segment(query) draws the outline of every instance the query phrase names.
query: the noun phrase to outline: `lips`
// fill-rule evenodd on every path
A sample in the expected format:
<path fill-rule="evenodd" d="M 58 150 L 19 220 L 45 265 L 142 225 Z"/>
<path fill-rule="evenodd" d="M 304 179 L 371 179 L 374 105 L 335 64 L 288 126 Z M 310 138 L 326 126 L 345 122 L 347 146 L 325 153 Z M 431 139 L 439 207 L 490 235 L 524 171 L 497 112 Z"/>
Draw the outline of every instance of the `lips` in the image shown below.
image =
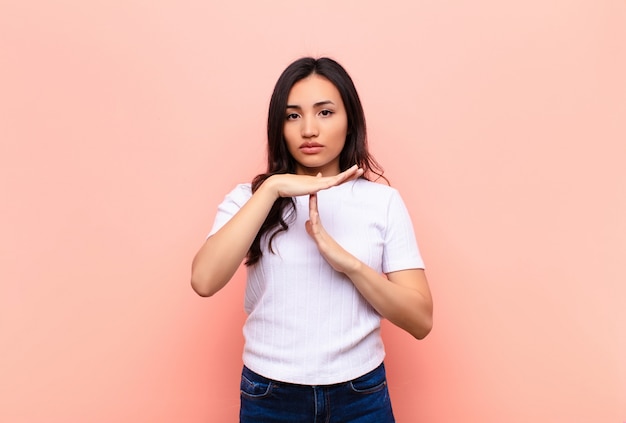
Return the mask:
<path fill-rule="evenodd" d="M 323 145 L 316 142 L 306 142 L 302 144 L 301 144 L 299 148 L 302 153 L 306 154 L 315 154 L 321 152 L 324 147 Z"/>

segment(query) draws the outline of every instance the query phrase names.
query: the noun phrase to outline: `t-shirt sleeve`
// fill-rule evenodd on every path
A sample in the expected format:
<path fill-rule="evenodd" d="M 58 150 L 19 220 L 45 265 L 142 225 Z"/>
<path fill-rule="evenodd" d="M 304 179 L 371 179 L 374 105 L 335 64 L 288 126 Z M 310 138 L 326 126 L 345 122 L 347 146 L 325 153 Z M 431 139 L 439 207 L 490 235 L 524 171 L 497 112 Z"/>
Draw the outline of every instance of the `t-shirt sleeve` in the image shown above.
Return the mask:
<path fill-rule="evenodd" d="M 419 250 L 410 216 L 400 195 L 395 189 L 391 196 L 387 212 L 387 225 L 385 234 L 383 254 L 382 269 L 384 273 L 389 273 L 395 271 L 410 269 L 424 269 L 424 263 Z"/>
<path fill-rule="evenodd" d="M 221 204 L 218 206 L 218 210 L 211 230 L 208 235 L 207 238 L 219 231 L 243 206 L 252 196 L 251 185 L 249 184 L 239 184 L 229 193 L 225 197 Z"/>

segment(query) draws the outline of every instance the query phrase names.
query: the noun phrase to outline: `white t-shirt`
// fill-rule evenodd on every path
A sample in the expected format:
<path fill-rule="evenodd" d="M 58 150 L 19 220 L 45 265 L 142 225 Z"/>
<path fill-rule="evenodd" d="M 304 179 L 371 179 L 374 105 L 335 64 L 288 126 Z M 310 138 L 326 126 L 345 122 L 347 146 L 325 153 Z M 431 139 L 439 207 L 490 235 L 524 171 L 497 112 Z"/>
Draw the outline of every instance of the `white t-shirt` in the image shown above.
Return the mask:
<path fill-rule="evenodd" d="M 287 230 L 277 235 L 272 242 L 274 254 L 267 249 L 267 240 L 261 240 L 263 255 L 259 262 L 248 267 L 245 297 L 245 311 L 249 314 L 243 329 L 245 340 L 243 363 L 253 371 L 272 379 L 298 384 L 319 385 L 339 383 L 356 378 L 376 368 L 383 360 L 385 353 L 380 334 L 380 316 L 360 294 L 345 275 L 334 270 L 320 254 L 314 242 L 306 232 L 305 223 L 308 219 L 308 196 L 296 196 L 296 217 Z M 318 207 L 322 224 L 328 233 L 346 250 L 377 271 L 383 273 L 424 267 L 415 238 L 411 220 L 398 191 L 391 187 L 361 179 L 318 192 Z M 228 194 L 219 207 L 210 236 L 219 230 L 252 196 L 250 184 L 241 184 Z"/>

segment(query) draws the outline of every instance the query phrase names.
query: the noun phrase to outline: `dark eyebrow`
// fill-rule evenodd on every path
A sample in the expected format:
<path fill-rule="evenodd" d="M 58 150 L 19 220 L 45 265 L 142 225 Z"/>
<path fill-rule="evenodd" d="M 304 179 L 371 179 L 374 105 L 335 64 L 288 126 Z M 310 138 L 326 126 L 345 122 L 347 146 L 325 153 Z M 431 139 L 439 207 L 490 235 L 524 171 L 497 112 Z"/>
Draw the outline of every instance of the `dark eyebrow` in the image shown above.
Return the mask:
<path fill-rule="evenodd" d="M 324 100 L 326 101 L 321 101 L 314 104 L 314 108 L 330 104 L 330 105 L 334 105 L 334 103 L 333 102 L 329 100 Z M 302 108 L 301 106 L 297 105 L 287 105 L 286 108 L 289 109 L 294 109 L 301 110 Z"/>

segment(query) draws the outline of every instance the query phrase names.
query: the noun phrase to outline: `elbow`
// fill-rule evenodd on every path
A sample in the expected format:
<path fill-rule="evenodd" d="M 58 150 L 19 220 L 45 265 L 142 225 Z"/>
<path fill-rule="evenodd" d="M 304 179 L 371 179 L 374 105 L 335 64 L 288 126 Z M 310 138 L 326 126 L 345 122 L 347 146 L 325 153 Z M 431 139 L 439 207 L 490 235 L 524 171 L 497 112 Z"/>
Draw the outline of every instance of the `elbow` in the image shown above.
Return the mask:
<path fill-rule="evenodd" d="M 203 278 L 198 275 L 193 271 L 191 278 L 191 286 L 195 293 L 202 297 L 210 297 L 214 295 L 218 291 L 213 289 L 212 288 L 212 284 L 206 279 L 208 278 Z"/>
<path fill-rule="evenodd" d="M 396 322 L 392 321 L 395 325 L 399 327 L 418 340 L 422 340 L 431 332 L 433 324 L 432 321 L 432 317 L 428 316 L 429 317 L 423 317 L 417 320 L 408 321 L 400 322 Z"/>
<path fill-rule="evenodd" d="M 192 282 L 192 288 L 196 294 L 197 294 L 201 297 L 211 297 L 214 293 L 209 290 L 203 288 L 196 285 Z"/>
<path fill-rule="evenodd" d="M 219 275 L 216 275 L 214 270 L 211 266 L 203 265 L 198 262 L 198 258 L 196 255 L 191 267 L 191 280 L 190 280 L 193 291 L 202 297 L 210 297 L 217 293 L 224 284 L 220 284 L 218 280 Z"/>
<path fill-rule="evenodd" d="M 417 328 L 413 331 L 410 333 L 418 340 L 422 340 L 431 332 L 433 325 L 433 323 L 432 318 L 428 318 Z"/>
<path fill-rule="evenodd" d="M 419 316 L 413 331 L 411 333 L 415 338 L 419 340 L 423 340 L 432 330 L 433 326 L 433 304 L 431 299 L 425 306 L 419 314 Z"/>
<path fill-rule="evenodd" d="M 428 327 L 430 328 L 425 328 L 413 333 L 412 335 L 418 340 L 423 340 L 431 331 L 432 327 Z"/>

